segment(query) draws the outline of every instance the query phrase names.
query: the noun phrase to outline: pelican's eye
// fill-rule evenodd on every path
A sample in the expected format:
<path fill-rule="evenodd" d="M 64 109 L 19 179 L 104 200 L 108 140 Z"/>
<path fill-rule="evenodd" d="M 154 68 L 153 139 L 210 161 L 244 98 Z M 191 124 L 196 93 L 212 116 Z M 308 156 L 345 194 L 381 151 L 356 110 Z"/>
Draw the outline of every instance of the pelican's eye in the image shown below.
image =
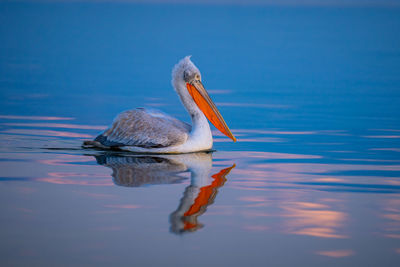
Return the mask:
<path fill-rule="evenodd" d="M 201 79 L 200 75 L 198 74 L 196 74 L 195 77 L 195 79 L 200 81 Z"/>

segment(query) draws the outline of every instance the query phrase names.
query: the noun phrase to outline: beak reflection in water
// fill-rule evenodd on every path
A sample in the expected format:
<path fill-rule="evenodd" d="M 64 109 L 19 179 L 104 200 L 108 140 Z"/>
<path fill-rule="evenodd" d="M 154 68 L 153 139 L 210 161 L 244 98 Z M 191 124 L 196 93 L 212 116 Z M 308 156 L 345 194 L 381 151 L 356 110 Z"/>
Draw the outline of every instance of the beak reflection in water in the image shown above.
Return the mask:
<path fill-rule="evenodd" d="M 182 174 L 189 171 L 191 175 L 191 180 L 190 184 L 185 190 L 176 211 L 172 212 L 170 216 L 171 232 L 177 234 L 181 234 L 189 232 L 193 232 L 203 227 L 198 221 L 198 217 L 204 213 L 209 205 L 213 204 L 219 189 L 223 186 L 226 180 L 226 176 L 236 165 L 220 170 L 218 173 L 211 175 L 212 161 L 212 153 L 194 153 L 182 155 L 140 155 L 128 156 L 109 153 L 95 156 L 98 164 L 111 168 L 113 171 L 112 175 L 114 183 L 119 186 L 134 187 L 161 184 L 174 184 L 183 182 L 185 178 Z"/>

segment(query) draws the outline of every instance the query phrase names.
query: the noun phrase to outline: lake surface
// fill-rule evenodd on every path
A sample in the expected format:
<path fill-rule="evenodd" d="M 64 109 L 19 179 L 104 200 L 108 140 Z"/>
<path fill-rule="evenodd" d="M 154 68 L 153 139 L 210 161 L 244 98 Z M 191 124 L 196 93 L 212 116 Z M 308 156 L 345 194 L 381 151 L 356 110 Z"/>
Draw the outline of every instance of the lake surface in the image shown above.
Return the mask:
<path fill-rule="evenodd" d="M 95 4 L 66 3 L 52 4 L 0 3 L 0 262 L 2 266 L 111 266 L 400 266 L 400 8 L 271 7 L 267 6 Z M 234 143 L 213 128 L 215 153 L 166 156 L 149 156 L 81 149 L 82 141 L 92 139 L 111 122 L 114 116 L 123 110 L 144 106 L 158 108 L 182 120 L 189 120 L 170 84 L 170 72 L 176 61 L 189 54 L 202 72 L 203 81 L 238 141 Z"/>

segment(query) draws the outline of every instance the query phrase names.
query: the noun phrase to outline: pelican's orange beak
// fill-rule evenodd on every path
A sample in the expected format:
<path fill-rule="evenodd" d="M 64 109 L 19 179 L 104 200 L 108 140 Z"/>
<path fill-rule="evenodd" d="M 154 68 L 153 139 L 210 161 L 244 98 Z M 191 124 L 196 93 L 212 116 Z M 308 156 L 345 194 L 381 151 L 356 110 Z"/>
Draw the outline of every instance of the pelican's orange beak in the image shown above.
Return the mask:
<path fill-rule="evenodd" d="M 225 122 L 222 116 L 218 110 L 205 89 L 203 85 L 200 80 L 196 80 L 186 84 L 188 91 L 197 105 L 200 109 L 214 126 L 224 134 L 235 142 L 236 142 L 236 139 Z"/>

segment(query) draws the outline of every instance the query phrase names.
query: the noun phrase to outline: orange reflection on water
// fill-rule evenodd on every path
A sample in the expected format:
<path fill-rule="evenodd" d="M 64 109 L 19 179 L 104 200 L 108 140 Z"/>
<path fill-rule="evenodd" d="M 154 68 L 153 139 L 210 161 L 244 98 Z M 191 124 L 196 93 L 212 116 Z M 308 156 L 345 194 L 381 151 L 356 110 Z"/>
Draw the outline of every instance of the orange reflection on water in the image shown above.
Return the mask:
<path fill-rule="evenodd" d="M 236 165 L 231 166 L 231 167 L 223 169 L 216 174 L 212 175 L 213 180 L 210 185 L 203 186 L 197 191 L 195 186 L 191 186 L 187 187 L 181 200 L 177 210 L 173 212 L 170 216 L 171 226 L 171 231 L 179 234 L 187 232 L 193 232 L 199 229 L 204 225 L 198 222 L 198 217 L 206 212 L 208 206 L 214 203 L 215 198 L 218 193 L 218 189 L 222 187 L 226 181 L 226 177 L 229 173 Z M 192 194 L 195 193 L 195 196 Z M 193 202 L 190 204 L 188 203 Z"/>
<path fill-rule="evenodd" d="M 332 257 L 337 258 L 347 257 L 352 255 L 355 253 L 351 250 L 334 250 L 330 251 L 317 251 L 316 254 L 324 256 Z"/>
<path fill-rule="evenodd" d="M 339 233 L 340 227 L 342 227 L 346 219 L 346 214 L 342 212 L 330 210 L 328 205 L 307 202 L 288 202 L 282 207 L 285 211 L 282 215 L 288 219 L 285 223 L 287 233 L 326 238 L 346 238 L 347 236 Z"/>
<path fill-rule="evenodd" d="M 218 188 L 222 187 L 226 180 L 226 176 L 235 166 L 234 164 L 232 167 L 226 168 L 222 170 L 216 174 L 212 175 L 214 179 L 210 185 L 200 188 L 199 192 L 193 204 L 189 208 L 183 215 L 182 220 L 184 223 L 184 230 L 196 229 L 198 228 L 197 217 L 204 213 L 207 207 L 213 203 L 216 196 L 218 192 Z"/>

